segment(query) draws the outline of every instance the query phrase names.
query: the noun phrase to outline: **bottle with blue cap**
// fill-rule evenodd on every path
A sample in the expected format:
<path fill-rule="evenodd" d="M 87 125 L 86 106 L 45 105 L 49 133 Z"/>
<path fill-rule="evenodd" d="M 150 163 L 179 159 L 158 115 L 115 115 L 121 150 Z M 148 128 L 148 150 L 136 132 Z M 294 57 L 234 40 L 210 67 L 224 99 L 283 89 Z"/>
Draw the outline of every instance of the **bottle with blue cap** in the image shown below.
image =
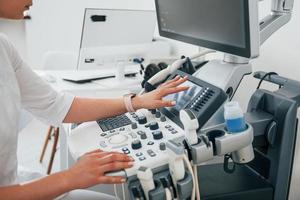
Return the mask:
<path fill-rule="evenodd" d="M 238 133 L 243 131 L 246 130 L 247 127 L 245 121 L 244 115 L 242 110 L 238 102 L 234 101 L 233 101 L 225 104 L 224 109 L 224 115 L 226 127 L 229 133 Z"/>

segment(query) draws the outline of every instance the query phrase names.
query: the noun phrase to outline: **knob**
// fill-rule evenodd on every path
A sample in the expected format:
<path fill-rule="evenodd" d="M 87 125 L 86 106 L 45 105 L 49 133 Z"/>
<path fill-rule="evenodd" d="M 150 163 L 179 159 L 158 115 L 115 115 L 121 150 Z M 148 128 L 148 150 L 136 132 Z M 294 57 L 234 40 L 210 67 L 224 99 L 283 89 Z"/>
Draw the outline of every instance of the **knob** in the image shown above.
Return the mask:
<path fill-rule="evenodd" d="M 142 140 L 147 139 L 147 137 L 146 133 L 144 133 L 140 135 L 141 139 L 144 139 Z"/>
<path fill-rule="evenodd" d="M 140 135 L 141 135 L 146 133 L 143 131 L 138 131 L 137 134 Z"/>
<path fill-rule="evenodd" d="M 138 117 L 138 123 L 141 124 L 146 124 L 147 122 L 147 118 L 145 116 L 142 116 Z"/>
<path fill-rule="evenodd" d="M 138 125 L 137 127 L 137 122 L 136 124 L 135 122 L 131 124 L 131 128 L 133 129 L 137 129 Z"/>
<path fill-rule="evenodd" d="M 156 118 L 160 118 L 161 116 L 161 112 L 157 111 L 155 114 L 155 116 Z"/>
<path fill-rule="evenodd" d="M 140 149 L 142 146 L 141 141 L 139 140 L 134 140 L 131 145 L 132 149 L 137 150 L 135 149 Z"/>
<path fill-rule="evenodd" d="M 138 116 L 136 114 L 133 114 L 132 116 L 135 120 Z"/>
<path fill-rule="evenodd" d="M 162 139 L 163 137 L 163 135 L 161 131 L 155 131 L 151 134 L 153 134 L 153 138 L 156 140 Z"/>
<path fill-rule="evenodd" d="M 166 150 L 166 144 L 164 143 L 160 143 L 159 148 L 159 149 L 163 151 Z"/>
<path fill-rule="evenodd" d="M 156 113 L 156 109 L 151 109 L 150 112 L 151 110 L 151 114 L 155 114 Z"/>
<path fill-rule="evenodd" d="M 163 115 L 160 119 L 161 122 L 166 122 L 166 117 L 164 116 Z"/>
<path fill-rule="evenodd" d="M 159 126 L 157 122 L 152 122 L 148 125 L 150 126 L 150 130 L 155 130 L 159 129 Z"/>

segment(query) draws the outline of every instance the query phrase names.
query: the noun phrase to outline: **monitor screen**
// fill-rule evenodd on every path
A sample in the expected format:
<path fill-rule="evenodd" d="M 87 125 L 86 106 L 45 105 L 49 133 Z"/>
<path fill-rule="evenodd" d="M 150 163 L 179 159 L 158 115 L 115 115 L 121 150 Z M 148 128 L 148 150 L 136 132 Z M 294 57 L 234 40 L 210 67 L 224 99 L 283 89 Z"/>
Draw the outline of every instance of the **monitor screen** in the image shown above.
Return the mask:
<path fill-rule="evenodd" d="M 232 54 L 244 57 L 251 57 L 249 10 L 248 0 L 183 0 L 156 0 L 157 13 L 160 35 L 166 37 L 204 47 Z"/>
<path fill-rule="evenodd" d="M 187 81 L 183 83 L 179 86 L 185 86 L 189 87 L 189 89 L 185 91 L 179 92 L 181 93 L 171 94 L 167 96 L 163 98 L 165 99 L 163 100 L 174 101 L 176 102 L 176 105 L 172 107 L 166 108 L 168 110 L 176 116 L 177 116 L 180 111 L 181 110 L 187 106 L 196 96 L 202 89 L 202 87 L 198 85 L 197 85 L 190 81 Z"/>

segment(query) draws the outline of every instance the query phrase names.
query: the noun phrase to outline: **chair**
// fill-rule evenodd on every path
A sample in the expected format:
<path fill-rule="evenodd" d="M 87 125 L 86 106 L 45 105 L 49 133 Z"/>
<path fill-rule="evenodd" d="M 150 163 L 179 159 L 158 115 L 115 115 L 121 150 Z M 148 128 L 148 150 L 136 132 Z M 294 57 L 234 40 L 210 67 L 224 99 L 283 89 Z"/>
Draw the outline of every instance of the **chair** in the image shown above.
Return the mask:
<path fill-rule="evenodd" d="M 53 135 L 54 139 L 54 140 L 51 152 L 50 160 L 49 161 L 47 170 L 47 174 L 49 174 L 51 173 L 54 160 L 56 151 L 57 149 L 58 140 L 59 136 L 59 128 L 56 128 L 52 126 L 50 126 L 48 130 L 47 134 L 43 147 L 42 152 L 40 158 L 40 163 L 42 163 L 44 156 L 48 145 L 49 139 L 50 141 Z"/>
<path fill-rule="evenodd" d="M 52 70 L 76 70 L 77 68 L 77 54 L 72 52 L 56 51 L 49 51 L 51 52 L 46 52 L 43 57 L 43 70 L 51 71 Z M 40 158 L 40 164 L 43 161 L 47 147 L 49 142 L 52 138 L 53 137 L 54 139 L 51 151 L 51 153 L 47 169 L 47 174 L 50 174 L 52 170 L 53 163 L 55 158 L 55 154 L 56 154 L 59 137 L 60 131 L 59 133 L 59 128 L 51 126 L 48 129 L 42 150 Z"/>

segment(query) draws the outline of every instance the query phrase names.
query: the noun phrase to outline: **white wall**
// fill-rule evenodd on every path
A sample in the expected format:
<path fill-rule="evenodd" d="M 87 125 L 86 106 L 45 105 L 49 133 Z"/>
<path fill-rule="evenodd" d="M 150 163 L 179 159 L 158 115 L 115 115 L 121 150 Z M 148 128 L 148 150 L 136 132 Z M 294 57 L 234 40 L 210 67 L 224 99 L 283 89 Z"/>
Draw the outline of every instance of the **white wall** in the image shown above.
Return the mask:
<path fill-rule="evenodd" d="M 26 39 L 25 22 L 23 21 L 8 20 L 0 19 L 0 32 L 6 35 L 16 48 L 17 48 L 23 59 L 27 60 L 28 58 L 27 53 L 26 42 L 25 37 Z"/>
<path fill-rule="evenodd" d="M 285 26 L 273 35 L 270 39 L 265 42 L 261 48 L 260 53 L 260 57 L 252 62 L 253 64 L 253 71 L 274 71 L 283 76 L 300 81 L 300 1 L 295 0 L 294 10 L 292 20 Z M 245 78 L 242 83 L 241 86 L 236 94 L 236 99 L 241 102 L 241 103 L 245 109 L 248 102 L 255 89 L 259 80 L 254 79 L 252 75 Z M 269 1 L 265 1 L 265 2 L 261 4 L 261 15 L 266 14 L 266 12 L 269 8 Z M 271 84 L 263 84 L 263 87 L 273 89 L 278 87 L 269 86 Z"/>
<path fill-rule="evenodd" d="M 47 51 L 54 50 L 73 51 L 78 52 L 80 44 L 81 35 L 84 12 L 84 8 L 96 8 L 119 9 L 130 9 L 153 10 L 155 9 L 154 0 L 77 0 L 39 0 L 34 2 L 34 5 L 30 12 L 32 19 L 31 21 L 27 23 L 29 54 L 33 68 L 40 68 L 42 61 L 42 55 Z M 176 47 L 180 47 L 174 53 L 184 54 L 182 52 L 193 52 L 197 50 L 196 47 L 177 42 L 176 43 Z"/>
<path fill-rule="evenodd" d="M 154 9 L 154 5 L 152 0 L 83 0 L 42 0 L 40 1 L 35 1 L 33 6 L 30 12 L 33 18 L 32 22 L 28 26 L 29 31 L 28 36 L 32 61 L 36 68 L 41 65 L 41 59 L 44 52 L 51 50 L 76 51 L 77 53 L 80 43 L 84 11 L 84 9 L 88 7 L 95 8 L 108 8 L 131 9 Z"/>

